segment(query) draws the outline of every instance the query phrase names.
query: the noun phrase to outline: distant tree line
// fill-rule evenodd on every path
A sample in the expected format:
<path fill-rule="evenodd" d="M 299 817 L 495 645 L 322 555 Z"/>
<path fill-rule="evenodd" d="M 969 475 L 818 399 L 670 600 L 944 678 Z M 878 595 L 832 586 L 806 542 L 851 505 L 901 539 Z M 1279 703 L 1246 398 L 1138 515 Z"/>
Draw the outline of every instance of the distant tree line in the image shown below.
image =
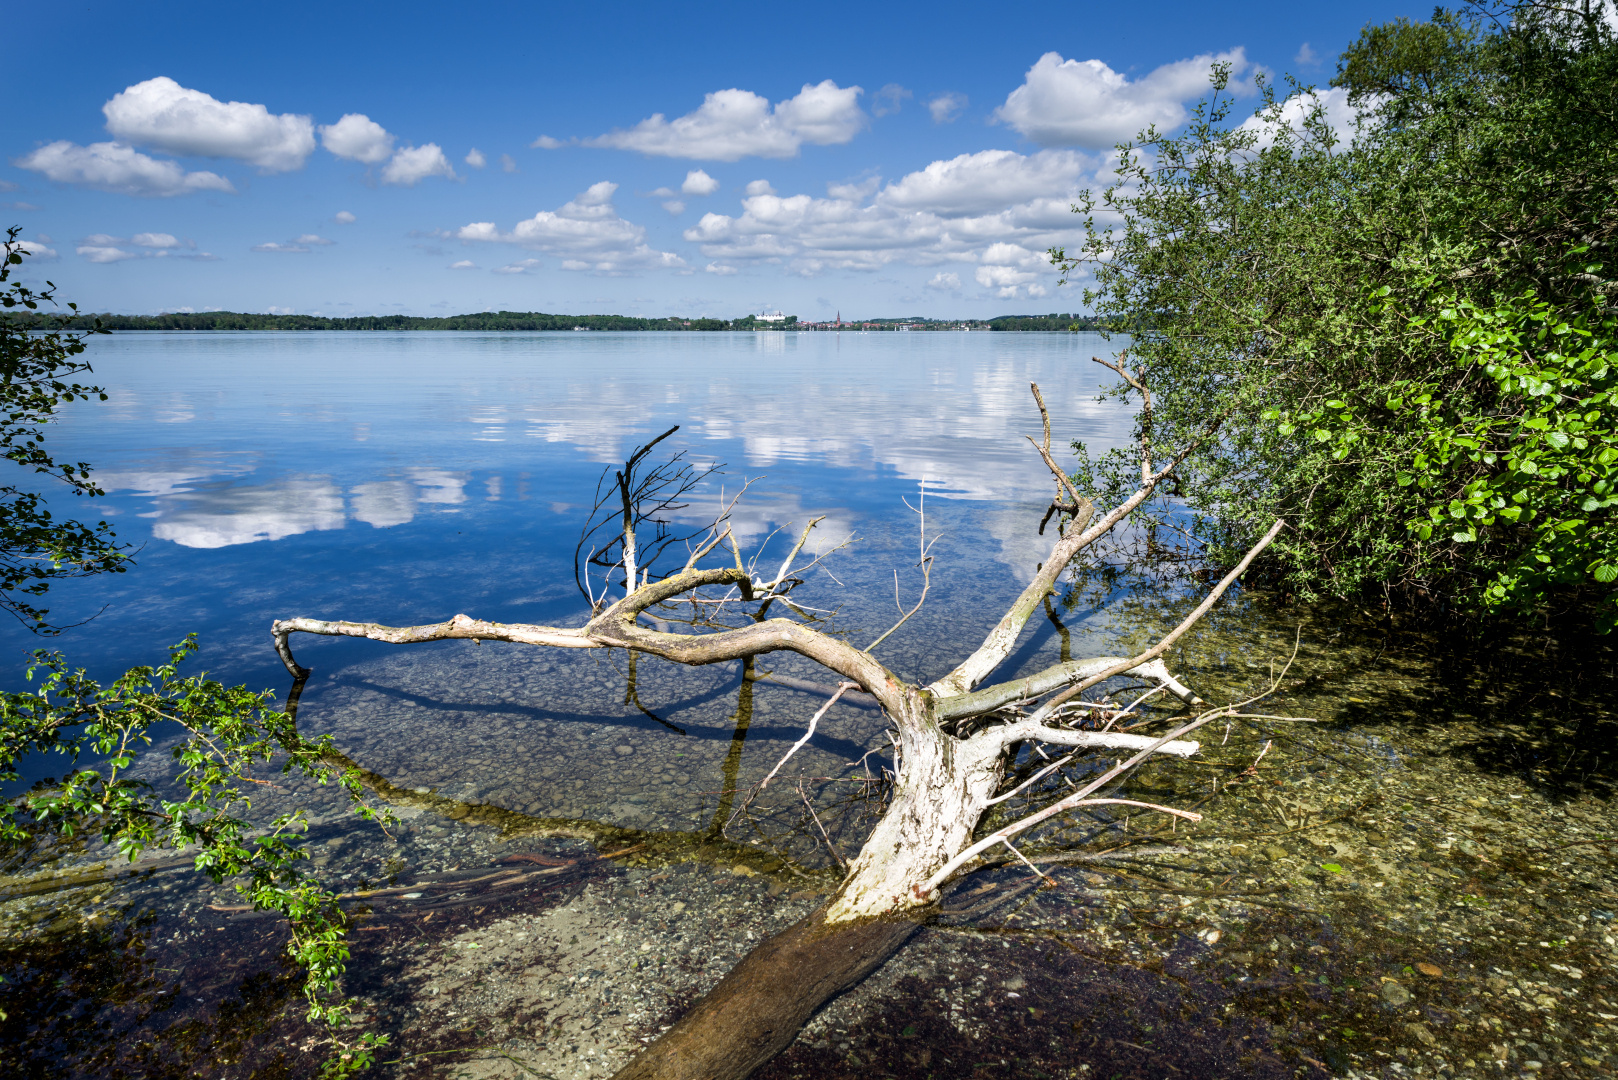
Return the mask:
<path fill-rule="evenodd" d="M 338 318 L 308 315 L 214 311 L 195 313 L 166 313 L 153 316 L 110 314 L 76 314 L 67 320 L 66 329 L 85 331 L 99 325 L 102 329 L 120 331 L 568 331 L 578 329 L 597 331 L 677 331 L 782 330 L 796 327 L 798 319 L 791 315 L 782 323 L 759 322 L 751 315 L 735 320 L 712 318 L 646 318 L 616 315 L 565 315 L 534 312 L 484 312 L 441 317 L 378 315 Z M 1108 325 L 1094 317 L 1053 314 L 1006 316 L 984 322 L 979 320 L 882 319 L 857 324 L 878 329 L 896 329 L 901 323 L 919 329 L 955 329 L 961 326 L 999 330 L 1102 330 Z M 37 330 L 58 325 L 34 315 Z M 16 317 L 19 326 L 31 326 L 29 314 Z"/>
<path fill-rule="evenodd" d="M 989 320 L 988 325 L 991 331 L 1066 331 L 1070 330 L 1101 331 L 1113 328 L 1109 320 L 1094 316 L 1051 313 L 1047 315 L 1008 315 Z"/>
<path fill-rule="evenodd" d="M 217 311 L 196 313 L 168 313 L 152 316 L 109 314 L 78 314 L 68 320 L 68 329 L 88 330 L 97 325 L 106 330 L 221 331 L 566 331 L 578 329 L 595 331 L 778 330 L 797 321 L 793 316 L 786 324 L 756 323 L 751 315 L 734 321 L 711 318 L 646 318 L 615 315 L 564 315 L 533 312 L 484 312 L 442 317 L 379 315 L 338 318 L 308 315 L 289 315 Z M 46 329 L 47 321 L 37 317 L 38 329 Z"/>

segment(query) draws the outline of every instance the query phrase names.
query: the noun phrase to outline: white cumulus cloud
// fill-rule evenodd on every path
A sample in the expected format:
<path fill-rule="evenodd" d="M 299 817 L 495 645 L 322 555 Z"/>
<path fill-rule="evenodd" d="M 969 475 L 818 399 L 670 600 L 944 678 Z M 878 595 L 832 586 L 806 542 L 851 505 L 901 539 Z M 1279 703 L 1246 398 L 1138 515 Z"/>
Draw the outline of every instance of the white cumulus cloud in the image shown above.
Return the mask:
<path fill-rule="evenodd" d="M 171 233 L 143 232 L 127 238 L 98 233 L 84 237 L 76 248 L 78 255 L 93 263 L 110 263 L 133 259 L 153 259 L 176 258 L 200 261 L 213 261 L 217 258 L 208 252 L 197 252 L 195 241 L 179 239 Z M 139 250 L 126 250 L 130 245 Z"/>
<path fill-rule="evenodd" d="M 676 216 L 684 212 L 686 206 L 683 201 L 675 199 L 670 199 L 662 203 L 662 207 L 669 213 Z"/>
<path fill-rule="evenodd" d="M 515 173 L 519 171 L 516 163 L 512 157 L 508 154 L 502 154 L 500 159 L 502 170 L 507 173 Z"/>
<path fill-rule="evenodd" d="M 456 179 L 455 174 L 441 148 L 436 143 L 427 143 L 419 147 L 405 147 L 398 150 L 382 170 L 381 179 L 383 183 L 405 186 L 413 186 L 421 180 L 434 176 Z"/>
<path fill-rule="evenodd" d="M 688 172 L 681 186 L 681 193 L 687 196 L 694 196 L 703 197 L 711 195 L 721 187 L 720 182 L 700 168 Z"/>
<path fill-rule="evenodd" d="M 646 229 L 620 217 L 611 200 L 617 184 L 602 180 L 555 211 L 541 211 L 533 217 L 517 223 L 509 232 L 503 232 L 492 222 L 476 222 L 463 227 L 454 235 L 463 241 L 509 243 L 563 258 L 563 268 L 615 275 L 639 270 L 684 267 L 684 260 L 674 253 L 654 250 L 646 242 Z M 524 260 L 496 272 L 519 273 L 538 264 L 537 260 Z"/>
<path fill-rule="evenodd" d="M 111 246 L 91 244 L 77 246 L 76 252 L 90 262 L 95 263 L 111 263 L 129 259 L 140 258 L 138 253 Z"/>
<path fill-rule="evenodd" d="M 1095 164 L 1074 151 L 1043 151 L 1027 156 L 1004 150 L 988 150 L 930 163 L 924 169 L 910 173 L 881 192 L 881 202 L 899 209 L 926 209 L 949 216 L 990 213 L 1008 206 L 1043 198 L 1076 194 L 1087 166 Z"/>
<path fill-rule="evenodd" d="M 925 284 L 927 288 L 943 291 L 958 291 L 961 286 L 960 277 L 955 273 L 951 272 L 939 271 Z"/>
<path fill-rule="evenodd" d="M 887 184 L 875 177 L 859 184 L 829 184 L 826 197 L 778 194 L 762 180 L 750 185 L 739 215 L 709 213 L 682 234 L 708 257 L 729 264 L 743 261 L 784 263 L 794 273 L 811 274 L 830 268 L 873 270 L 895 262 L 924 266 L 955 263 L 976 267 L 994 244 L 1011 244 L 1026 252 L 1074 242 L 1083 230 L 1070 205 L 1106 163 L 1072 151 L 1044 151 L 1030 156 L 996 149 L 936 162 Z M 1022 278 L 992 284 L 995 289 L 1038 283 Z M 998 253 L 989 264 L 1006 266 Z M 1013 265 L 1014 273 L 1033 272 Z"/>
<path fill-rule="evenodd" d="M 476 269 L 478 265 L 470 260 L 459 260 L 449 265 L 449 269 Z"/>
<path fill-rule="evenodd" d="M 826 145 L 847 143 L 861 130 L 867 119 L 857 102 L 861 87 L 840 87 L 830 79 L 817 84 L 805 84 L 800 93 L 771 107 L 769 100 L 752 92 L 734 88 L 708 93 L 699 109 L 670 121 L 660 112 L 630 128 L 583 140 L 582 145 L 636 151 L 649 155 L 733 162 L 747 156 L 786 158 L 797 156 L 803 143 Z M 553 149 L 561 143 L 544 137 L 534 145 Z"/>
<path fill-rule="evenodd" d="M 100 190 L 137 196 L 170 197 L 202 191 L 234 192 L 234 187 L 224 178 L 210 171 L 187 172 L 174 162 L 155 159 L 121 143 L 105 142 L 82 146 L 63 140 L 43 146 L 15 162 L 18 167 L 38 172 L 56 182 L 82 185 Z"/>
<path fill-rule="evenodd" d="M 332 220 L 340 224 L 352 224 L 357 220 L 356 215 L 349 211 L 345 210 L 336 213 Z"/>
<path fill-rule="evenodd" d="M 58 256 L 58 252 L 44 243 L 24 240 L 12 241 L 14 246 L 33 258 L 46 261 L 53 260 Z"/>
<path fill-rule="evenodd" d="M 1065 60 L 1056 52 L 1045 53 L 1027 72 L 1025 78 L 993 116 L 1035 142 L 1049 146 L 1107 147 L 1131 138 L 1151 124 L 1164 131 L 1177 127 L 1188 115 L 1185 103 L 1208 92 L 1210 68 L 1216 63 L 1228 63 L 1237 77 L 1250 66 L 1241 47 L 1219 54 L 1205 54 L 1162 66 L 1134 82 L 1096 58 L 1087 61 Z"/>
<path fill-rule="evenodd" d="M 377 164 L 387 159 L 393 151 L 395 137 L 364 114 L 352 113 L 343 115 L 335 124 L 319 127 L 322 145 L 335 156 L 369 165 Z"/>
<path fill-rule="evenodd" d="M 487 160 L 483 153 L 474 147 L 468 153 L 464 159 L 465 163 L 469 166 L 476 169 L 481 169 L 485 167 Z"/>
<path fill-rule="evenodd" d="M 310 116 L 271 113 L 264 105 L 232 101 L 223 103 L 203 92 L 182 87 L 171 78 L 160 76 L 128 87 L 103 105 L 107 130 L 122 141 L 160 149 L 173 154 L 230 158 L 248 162 L 267 172 L 287 171 L 300 168 L 316 146 Z"/>
<path fill-rule="evenodd" d="M 950 92 L 944 92 L 936 95 L 927 101 L 927 107 L 935 123 L 939 124 L 953 122 L 969 103 L 967 95 Z"/>
<path fill-rule="evenodd" d="M 1016 244 L 1000 242 L 989 246 L 980 256 L 981 264 L 974 273 L 975 280 L 982 286 L 994 289 L 999 298 L 1010 299 L 1020 296 L 1037 297 L 1046 295 L 1048 289 L 1038 281 L 1040 277 L 1052 273 L 1053 269 L 1047 257 Z"/>
<path fill-rule="evenodd" d="M 705 272 L 721 276 L 731 276 L 737 274 L 738 270 L 736 267 L 721 263 L 714 262 L 708 264 L 705 268 Z"/>

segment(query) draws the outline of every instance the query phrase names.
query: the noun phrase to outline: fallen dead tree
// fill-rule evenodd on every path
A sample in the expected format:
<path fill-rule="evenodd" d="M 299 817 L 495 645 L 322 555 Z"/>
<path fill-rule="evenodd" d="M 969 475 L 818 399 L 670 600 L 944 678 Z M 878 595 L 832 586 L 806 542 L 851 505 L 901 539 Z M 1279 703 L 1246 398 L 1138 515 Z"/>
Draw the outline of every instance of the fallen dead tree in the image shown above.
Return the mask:
<path fill-rule="evenodd" d="M 840 678 L 830 694 L 858 692 L 876 701 L 892 725 L 894 783 L 889 804 L 828 902 L 810 916 L 752 951 L 691 1011 L 618 1074 L 622 1078 L 713 1080 L 744 1077 L 784 1048 L 818 1007 L 883 963 L 934 911 L 947 881 L 1008 850 L 1019 858 L 1015 837 L 1058 815 L 1096 806 L 1127 807 L 1199 820 L 1195 813 L 1118 797 L 1105 789 L 1154 754 L 1193 755 L 1200 746 L 1186 735 L 1240 706 L 1210 709 L 1169 671 L 1161 658 L 1209 610 L 1283 526 L 1277 523 L 1179 625 L 1138 656 L 1071 660 L 1014 680 L 988 683 L 1071 560 L 1122 523 L 1174 471 L 1191 447 L 1155 469 L 1149 440 L 1141 438 L 1141 486 L 1100 518 L 1050 455 L 1050 419 L 1034 386 L 1045 429 L 1036 447 L 1054 475 L 1058 492 L 1040 527 L 1057 518 L 1057 538 L 1040 570 L 972 654 L 930 685 L 910 684 L 887 669 L 871 652 L 925 601 L 931 561 L 924 526 L 921 532 L 922 599 L 865 649 L 817 628 L 818 615 L 793 595 L 820 558 L 803 555 L 817 520 L 809 523 L 773 574 L 745 559 L 727 524 L 736 496 L 706 531 L 679 539 L 666 521 L 700 477 L 678 459 L 642 472 L 651 444 L 638 450 L 598 493 L 595 516 L 586 527 L 575 564 L 592 616 L 577 628 L 493 623 L 461 615 L 440 623 L 404 627 L 298 618 L 273 623 L 274 645 L 289 671 L 300 681 L 310 673 L 295 661 L 289 638 L 296 633 L 364 638 L 395 644 L 462 638 L 572 649 L 622 649 L 688 665 L 704 665 L 787 651 L 809 658 Z M 1113 751 L 1117 764 L 1032 813 L 978 836 L 986 812 L 1097 750 Z M 1186 705 L 1177 728 L 1157 737 L 1113 730 L 1119 721 L 1160 693 Z M 1087 722 L 1103 707 L 1079 695 L 1120 675 L 1148 687 L 1128 708 L 1111 707 L 1104 729 Z M 1020 780 L 1007 775 L 1025 747 L 1035 747 L 1051 764 Z M 654 576 L 652 562 L 682 539 L 688 556 L 678 571 Z M 1140 395 L 1149 420 L 1150 397 L 1138 374 L 1109 363 Z M 609 514 L 617 532 L 598 548 Z"/>

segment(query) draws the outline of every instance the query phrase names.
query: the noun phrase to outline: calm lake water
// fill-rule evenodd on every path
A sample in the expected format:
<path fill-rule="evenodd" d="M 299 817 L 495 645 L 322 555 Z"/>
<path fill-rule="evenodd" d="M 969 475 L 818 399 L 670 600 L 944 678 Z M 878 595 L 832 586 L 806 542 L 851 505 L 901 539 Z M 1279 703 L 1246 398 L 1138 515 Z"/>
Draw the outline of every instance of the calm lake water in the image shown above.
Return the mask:
<path fill-rule="evenodd" d="M 89 461 L 109 497 L 62 506 L 62 512 L 105 515 L 138 551 L 132 572 L 52 591 L 53 615 L 63 623 L 106 611 L 59 641 L 77 659 L 100 672 L 143 660 L 189 631 L 203 636 L 205 664 L 223 678 L 275 685 L 284 678 L 266 643 L 272 618 L 305 615 L 396 622 L 432 622 L 462 611 L 498 621 L 560 621 L 583 610 L 571 576 L 573 546 L 599 473 L 638 444 L 677 423 L 683 427 L 669 443 L 696 462 L 726 465 L 685 515 L 698 520 L 725 487 L 759 477 L 738 515 L 738 531 L 756 542 L 773 529 L 826 514 L 817 536 L 864 538 L 838 564 L 886 576 L 896 564 L 889 548 L 913 541 L 914 519 L 901 501 L 925 484 L 937 523 L 960 550 L 972 577 L 988 572 L 1012 586 L 1044 553 L 1029 517 L 1052 484 L 1023 435 L 1039 432 L 1028 383 L 1038 381 L 1062 427 L 1056 436 L 1106 448 L 1128 433 L 1127 413 L 1094 400 L 1102 371 L 1088 357 L 1111 354 L 1111 344 L 1089 334 L 314 334 L 124 334 L 94 340 L 89 356 L 112 400 L 69 410 L 49 434 L 59 458 Z M 376 649 L 309 642 L 308 661 L 328 671 Z M 0 631 L 0 650 L 15 673 L 30 635 Z"/>
<path fill-rule="evenodd" d="M 1131 783 L 1134 797 L 1202 810 L 1198 829 L 1103 811 L 1053 819 L 1024 843 L 1049 873 L 1039 892 L 1020 863 L 978 871 L 946 898 L 946 912 L 871 979 L 824 1011 L 760 1079 L 904 1077 L 1611 1076 L 1618 1063 L 1618 866 L 1610 800 L 1615 688 L 1610 648 L 1568 648 L 1534 633 L 1484 646 L 1400 627 L 1377 611 L 1290 607 L 1239 589 L 1175 649 L 1175 670 L 1208 700 L 1245 699 L 1298 649 L 1289 677 L 1256 715 L 1211 732 L 1197 759 L 1153 765 Z M 1106 450 L 1129 437 L 1128 412 L 1096 400 L 1110 343 L 1085 334 L 414 334 L 121 334 L 94 341 L 89 355 L 112 400 L 70 409 L 49 434 L 57 458 L 89 461 L 109 496 L 62 509 L 111 521 L 138 552 L 131 572 L 52 590 L 57 621 L 99 616 L 50 643 L 104 679 L 195 631 L 213 676 L 284 695 L 290 683 L 268 640 L 271 620 L 301 615 L 417 625 L 462 613 L 496 621 L 578 624 L 587 609 L 573 583 L 572 550 L 601 470 L 667 427 L 694 464 L 723 463 L 680 516 L 693 525 L 750 479 L 735 531 L 781 557 L 787 531 L 819 515 L 822 549 L 855 538 L 795 594 L 863 644 L 915 600 L 919 496 L 936 560 L 929 604 L 876 654 L 908 679 L 936 678 L 974 647 L 1049 551 L 1035 530 L 1053 485 L 1026 436 L 1039 433 L 1029 382 L 1040 383 L 1056 424 L 1053 441 Z M 780 780 L 743 811 L 737 795 L 778 761 L 822 700 L 769 678 L 830 681 L 793 656 L 698 669 L 589 653 L 454 641 L 403 647 L 298 635 L 297 657 L 314 671 L 298 716 L 306 732 L 328 733 L 400 819 L 386 834 L 359 822 L 329 789 L 267 771 L 254 816 L 305 809 L 314 867 L 357 919 L 348 982 L 367 1025 L 395 1039 L 381 1077 L 601 1077 L 661 1030 L 758 940 L 811 910 L 870 827 L 885 725 L 874 710 L 840 702 Z M 0 879 L 0 1071 L 9 1076 L 274 1077 L 313 1075 L 324 1053 L 282 956 L 287 932 L 164 851 L 129 872 L 93 848 Z M 1074 574 L 1031 625 L 1001 675 L 1145 644 L 1179 619 L 1195 597 L 1149 578 Z M 0 662 L 14 687 L 38 639 L 2 628 Z M 160 752 L 136 772 L 163 789 L 169 770 Z"/>

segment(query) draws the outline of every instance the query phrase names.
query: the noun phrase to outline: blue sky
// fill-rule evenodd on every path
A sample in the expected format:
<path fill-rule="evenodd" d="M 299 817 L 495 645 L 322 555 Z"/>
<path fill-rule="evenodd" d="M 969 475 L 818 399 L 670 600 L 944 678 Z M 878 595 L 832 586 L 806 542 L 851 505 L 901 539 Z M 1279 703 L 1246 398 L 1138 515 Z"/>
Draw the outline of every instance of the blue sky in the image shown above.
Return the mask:
<path fill-rule="evenodd" d="M 1105 173 L 1108 147 L 1149 120 L 1171 129 L 1204 92 L 1206 65 L 1224 57 L 1247 84 L 1260 71 L 1326 84 L 1338 54 L 1366 23 L 1426 14 L 1426 7 L 1390 5 L 1110 3 L 707 5 L 70 3 L 31 23 L 8 57 L 13 102 L 0 146 L 0 206 L 37 253 L 29 276 L 53 278 L 82 309 L 134 313 L 213 308 L 329 314 L 445 314 L 488 309 L 727 317 L 774 308 L 809 319 L 910 315 L 967 316 L 1082 310 L 1078 286 L 1059 288 L 1042 251 L 1075 235 L 1070 199 Z"/>

